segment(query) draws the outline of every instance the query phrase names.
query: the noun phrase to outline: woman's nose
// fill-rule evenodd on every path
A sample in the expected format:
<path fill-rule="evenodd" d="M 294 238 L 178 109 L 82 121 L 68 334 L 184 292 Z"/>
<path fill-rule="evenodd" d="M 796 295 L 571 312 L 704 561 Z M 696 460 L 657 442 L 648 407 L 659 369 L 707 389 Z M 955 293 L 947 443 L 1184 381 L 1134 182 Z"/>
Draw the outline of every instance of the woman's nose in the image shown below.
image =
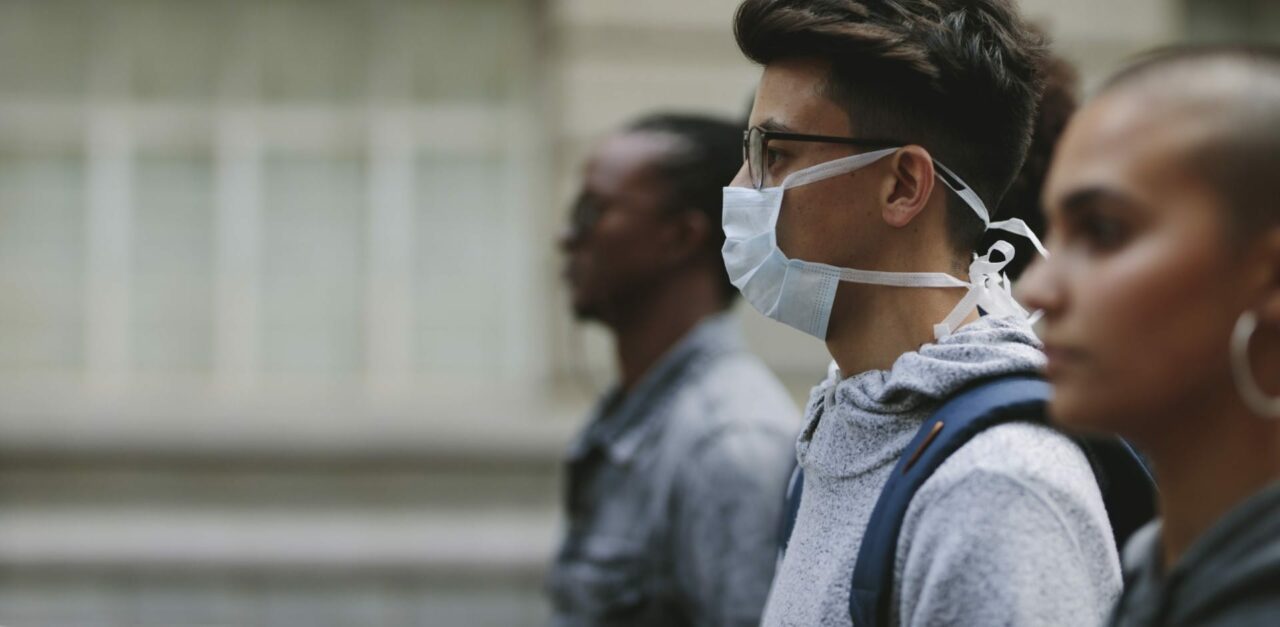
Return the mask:
<path fill-rule="evenodd" d="M 1059 309 L 1062 303 L 1061 289 L 1054 277 L 1054 271 L 1051 260 L 1044 258 L 1037 258 L 1025 271 L 1015 287 L 1016 298 L 1028 309 L 1044 311 L 1046 315 Z"/>

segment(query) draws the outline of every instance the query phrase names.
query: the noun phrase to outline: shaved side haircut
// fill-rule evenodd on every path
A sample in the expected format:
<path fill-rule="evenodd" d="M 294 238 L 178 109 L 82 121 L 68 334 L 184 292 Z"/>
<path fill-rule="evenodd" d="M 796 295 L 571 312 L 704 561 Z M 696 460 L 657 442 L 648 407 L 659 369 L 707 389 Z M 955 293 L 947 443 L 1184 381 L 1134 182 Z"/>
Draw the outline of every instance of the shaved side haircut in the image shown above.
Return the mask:
<path fill-rule="evenodd" d="M 1256 234 L 1259 228 L 1280 225 L 1280 46 L 1215 46 L 1169 49 L 1154 52 L 1112 78 L 1099 95 L 1118 95 L 1148 100 L 1156 115 L 1173 114 L 1175 124 L 1188 126 L 1195 136 L 1185 157 L 1194 176 L 1201 177 L 1229 210 L 1232 235 L 1244 238 Z"/>

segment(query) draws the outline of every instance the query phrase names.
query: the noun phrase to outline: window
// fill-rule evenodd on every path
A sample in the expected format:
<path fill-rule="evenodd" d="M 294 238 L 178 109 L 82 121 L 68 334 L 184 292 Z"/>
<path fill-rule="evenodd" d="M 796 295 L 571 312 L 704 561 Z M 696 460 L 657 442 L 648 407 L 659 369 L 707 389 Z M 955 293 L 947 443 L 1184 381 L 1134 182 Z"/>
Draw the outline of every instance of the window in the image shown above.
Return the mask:
<path fill-rule="evenodd" d="M 0 304 L 0 376 L 37 373 L 126 388 L 181 378 L 269 389 L 278 381 L 359 386 L 368 381 L 404 384 L 440 377 L 483 380 L 497 367 L 516 377 L 528 376 L 524 338 L 539 335 L 525 295 L 533 273 L 521 224 L 533 211 L 527 186 L 539 176 L 530 146 L 538 142 L 529 76 L 538 63 L 533 39 L 534 7 L 524 0 L 203 2 L 177 3 L 140 0 L 105 3 L 82 2 L 0 4 L 0 202 L 0 276 L 12 297 Z M 465 62 L 447 51 L 468 50 Z"/>

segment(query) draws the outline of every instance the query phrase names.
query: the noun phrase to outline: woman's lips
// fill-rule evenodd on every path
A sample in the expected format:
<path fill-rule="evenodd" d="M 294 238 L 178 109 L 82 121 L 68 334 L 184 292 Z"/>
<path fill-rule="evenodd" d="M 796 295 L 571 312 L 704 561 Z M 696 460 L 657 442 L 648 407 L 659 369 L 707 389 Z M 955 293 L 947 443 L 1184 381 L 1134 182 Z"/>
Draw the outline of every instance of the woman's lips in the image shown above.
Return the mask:
<path fill-rule="evenodd" d="M 1048 359 L 1046 373 L 1049 378 L 1053 378 L 1056 374 L 1060 374 L 1064 368 L 1080 361 L 1083 357 L 1083 353 L 1078 349 L 1061 345 L 1050 342 L 1046 342 L 1044 346 L 1044 352 Z"/>

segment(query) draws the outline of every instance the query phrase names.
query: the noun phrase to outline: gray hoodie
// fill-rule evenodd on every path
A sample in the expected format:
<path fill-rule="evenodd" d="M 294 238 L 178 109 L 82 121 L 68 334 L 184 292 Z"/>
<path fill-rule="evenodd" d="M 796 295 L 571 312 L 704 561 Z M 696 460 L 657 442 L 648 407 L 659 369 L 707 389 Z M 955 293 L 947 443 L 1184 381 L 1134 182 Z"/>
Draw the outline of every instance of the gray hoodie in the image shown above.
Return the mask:
<path fill-rule="evenodd" d="M 1070 439 L 1045 426 L 1013 422 L 986 430 L 957 451 L 923 484 L 909 506 L 897 547 L 892 612 L 895 625 L 1098 625 L 1104 621 L 1121 588 L 1119 561 L 1102 498 L 1086 457 Z M 849 585 L 863 532 L 888 474 L 917 430 L 950 394 L 981 378 L 1038 371 L 1045 363 L 1037 340 L 1026 323 L 985 317 L 942 340 L 901 356 L 889 371 L 870 371 L 845 379 L 835 370 L 811 394 L 796 452 L 806 480 L 795 527 L 766 604 L 764 625 L 849 625 Z"/>
<path fill-rule="evenodd" d="M 1116 627 L 1153 627 L 1159 625 L 1188 625 L 1222 627 L 1273 627 L 1280 624 L 1280 482 L 1252 497 L 1228 513 L 1191 546 L 1168 575 L 1162 572 L 1159 521 L 1153 522 L 1135 534 L 1125 549 L 1126 590 L 1110 623 Z"/>

